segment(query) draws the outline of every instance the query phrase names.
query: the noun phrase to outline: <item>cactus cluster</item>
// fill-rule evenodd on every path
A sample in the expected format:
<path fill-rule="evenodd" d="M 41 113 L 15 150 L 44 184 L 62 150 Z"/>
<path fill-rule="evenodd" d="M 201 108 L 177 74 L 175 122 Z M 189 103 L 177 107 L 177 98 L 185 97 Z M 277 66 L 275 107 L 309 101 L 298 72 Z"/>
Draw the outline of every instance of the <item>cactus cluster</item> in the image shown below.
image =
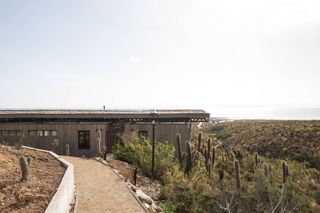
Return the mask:
<path fill-rule="evenodd" d="M 194 162 L 198 160 L 202 160 L 204 162 L 209 175 L 211 174 L 211 170 L 214 165 L 215 161 L 216 151 L 214 146 L 212 146 L 212 142 L 210 138 L 208 139 L 206 144 L 202 143 L 202 135 L 203 134 L 199 133 L 198 138 L 197 149 L 196 149 L 192 146 L 190 142 L 186 142 L 186 152 L 182 152 L 181 143 L 181 138 L 180 134 L 177 134 L 177 156 L 181 167 L 185 167 L 185 174 L 189 174 L 192 169 L 194 165 Z M 184 159 L 186 159 L 185 162 L 184 164 Z"/>
<path fill-rule="evenodd" d="M 247 152 L 243 152 L 241 149 L 229 146 L 227 149 L 222 149 L 219 153 L 219 158 L 217 157 L 217 153 L 216 151 L 217 147 L 213 145 L 211 138 L 209 138 L 205 143 L 203 140 L 203 136 L 200 132 L 198 135 L 198 141 L 192 144 L 191 142 L 186 142 L 186 152 L 182 152 L 182 146 L 181 137 L 178 133 L 176 138 L 177 142 L 177 157 L 181 166 L 185 169 L 185 174 L 189 174 L 194 166 L 196 161 L 200 161 L 204 163 L 207 171 L 210 177 L 213 168 L 217 168 L 216 173 L 217 171 L 218 178 L 222 184 L 226 175 L 228 171 L 227 178 L 229 178 L 228 174 L 234 173 L 233 175 L 237 189 L 240 190 L 241 186 L 241 165 L 243 165 L 244 161 L 249 155 Z M 253 173 L 259 169 L 263 169 L 265 178 L 271 183 L 275 182 L 274 181 L 271 164 L 264 163 L 262 159 L 256 151 L 251 157 L 252 159 L 252 167 L 251 164 L 249 170 Z M 289 174 L 289 169 L 287 164 L 284 160 L 282 163 L 283 183 L 285 183 Z"/>

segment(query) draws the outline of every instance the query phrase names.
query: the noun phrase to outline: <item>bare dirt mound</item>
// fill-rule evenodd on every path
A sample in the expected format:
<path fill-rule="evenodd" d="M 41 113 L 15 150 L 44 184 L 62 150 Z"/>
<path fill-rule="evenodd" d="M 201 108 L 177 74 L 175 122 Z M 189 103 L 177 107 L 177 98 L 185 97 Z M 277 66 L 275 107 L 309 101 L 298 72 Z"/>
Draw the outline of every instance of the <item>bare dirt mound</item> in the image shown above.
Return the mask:
<path fill-rule="evenodd" d="M 1 146 L 0 149 L 0 212 L 44 212 L 47 206 L 50 202 L 63 176 L 65 169 L 58 161 L 49 154 L 26 149 L 22 149 L 20 153 L 16 151 L 15 147 L 5 146 Z M 24 155 L 31 158 L 31 164 L 29 168 L 29 176 L 28 181 L 21 182 L 21 173 L 19 159 L 20 155 Z"/>

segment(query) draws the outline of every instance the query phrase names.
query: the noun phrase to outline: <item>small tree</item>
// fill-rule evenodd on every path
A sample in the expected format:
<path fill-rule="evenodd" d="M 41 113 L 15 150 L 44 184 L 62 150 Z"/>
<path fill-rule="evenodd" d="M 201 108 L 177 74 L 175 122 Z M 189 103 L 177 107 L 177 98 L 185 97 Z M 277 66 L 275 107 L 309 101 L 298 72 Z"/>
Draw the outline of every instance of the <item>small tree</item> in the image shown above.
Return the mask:
<path fill-rule="evenodd" d="M 60 143 L 60 140 L 56 138 L 54 139 L 53 140 L 51 143 L 53 147 L 53 151 L 55 152 Z"/>
<path fill-rule="evenodd" d="M 16 144 L 16 146 L 15 146 L 17 151 L 20 152 L 23 145 L 25 145 L 25 137 L 23 133 L 22 135 L 20 135 Z"/>

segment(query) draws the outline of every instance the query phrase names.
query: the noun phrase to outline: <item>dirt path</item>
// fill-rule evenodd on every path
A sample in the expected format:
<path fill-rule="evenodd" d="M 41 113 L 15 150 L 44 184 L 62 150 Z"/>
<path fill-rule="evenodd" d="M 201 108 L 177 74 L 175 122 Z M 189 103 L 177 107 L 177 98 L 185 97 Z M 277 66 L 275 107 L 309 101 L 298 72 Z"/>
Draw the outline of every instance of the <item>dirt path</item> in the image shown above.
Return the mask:
<path fill-rule="evenodd" d="M 77 213 L 86 212 L 94 213 L 111 212 L 144 212 L 144 210 L 126 187 L 122 179 L 115 174 L 107 167 L 93 159 L 80 158 L 74 157 L 67 157 L 63 157 L 74 165 L 75 179 L 77 190 L 77 199 L 78 205 L 76 211 Z"/>

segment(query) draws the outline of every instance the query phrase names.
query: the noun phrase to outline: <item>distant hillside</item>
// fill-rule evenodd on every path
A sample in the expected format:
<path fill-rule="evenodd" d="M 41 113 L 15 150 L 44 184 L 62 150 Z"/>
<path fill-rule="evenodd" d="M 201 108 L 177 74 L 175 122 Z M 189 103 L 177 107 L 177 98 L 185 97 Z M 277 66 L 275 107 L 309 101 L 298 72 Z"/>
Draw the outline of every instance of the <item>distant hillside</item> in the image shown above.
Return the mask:
<path fill-rule="evenodd" d="M 292 160 L 296 160 L 302 162 L 306 162 L 307 166 L 308 166 L 320 169 L 320 121 L 262 121 L 258 120 L 254 121 L 250 120 L 240 120 L 236 121 L 232 121 L 223 123 L 209 124 L 206 130 L 210 133 L 215 133 L 218 139 L 222 141 L 226 145 L 240 146 L 251 152 L 257 152 L 262 155 L 275 158 L 288 158 Z"/>

